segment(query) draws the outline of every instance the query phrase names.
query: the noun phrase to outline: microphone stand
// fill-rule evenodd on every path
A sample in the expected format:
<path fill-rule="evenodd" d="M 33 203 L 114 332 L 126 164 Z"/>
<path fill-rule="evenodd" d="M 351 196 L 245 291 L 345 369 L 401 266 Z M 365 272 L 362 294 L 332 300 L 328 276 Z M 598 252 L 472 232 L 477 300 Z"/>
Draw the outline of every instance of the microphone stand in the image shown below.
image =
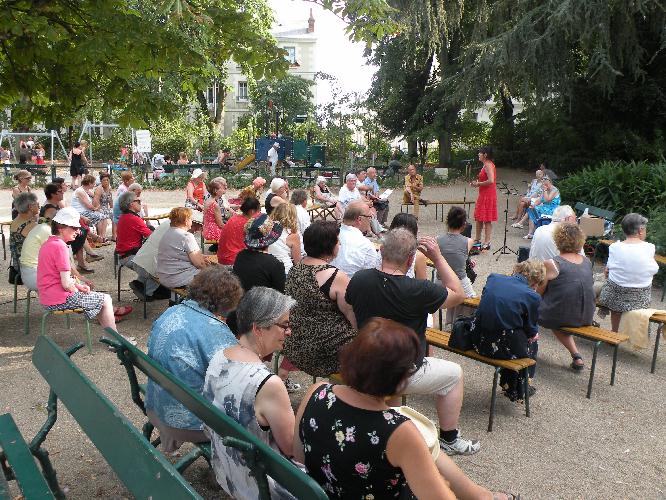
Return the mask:
<path fill-rule="evenodd" d="M 505 216 L 504 227 L 504 234 L 503 243 L 502 247 L 495 251 L 492 255 L 498 254 L 496 260 L 497 262 L 501 256 L 507 254 L 511 254 L 518 255 L 517 252 L 510 248 L 507 244 L 508 222 L 509 203 L 509 199 L 511 195 L 518 194 L 516 190 L 512 190 L 506 183 L 502 182 L 500 188 L 505 195 L 507 196 L 506 201 L 506 206 L 504 212 Z"/>

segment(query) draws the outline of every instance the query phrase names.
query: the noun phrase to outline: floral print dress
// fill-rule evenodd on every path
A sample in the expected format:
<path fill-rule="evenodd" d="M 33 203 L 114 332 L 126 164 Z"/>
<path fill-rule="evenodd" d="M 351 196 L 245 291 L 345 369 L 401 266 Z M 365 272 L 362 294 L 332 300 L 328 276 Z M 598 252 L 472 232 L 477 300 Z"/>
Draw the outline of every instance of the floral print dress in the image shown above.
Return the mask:
<path fill-rule="evenodd" d="M 386 456 L 386 446 L 391 435 L 401 424 L 409 419 L 392 409 L 382 411 L 366 410 L 349 405 L 336 397 L 331 384 L 325 384 L 314 392 L 307 404 L 299 425 L 299 435 L 304 448 L 305 464 L 308 474 L 316 480 L 331 498 L 374 500 L 399 497 L 406 486 L 406 479 L 401 469 L 391 465 Z"/>

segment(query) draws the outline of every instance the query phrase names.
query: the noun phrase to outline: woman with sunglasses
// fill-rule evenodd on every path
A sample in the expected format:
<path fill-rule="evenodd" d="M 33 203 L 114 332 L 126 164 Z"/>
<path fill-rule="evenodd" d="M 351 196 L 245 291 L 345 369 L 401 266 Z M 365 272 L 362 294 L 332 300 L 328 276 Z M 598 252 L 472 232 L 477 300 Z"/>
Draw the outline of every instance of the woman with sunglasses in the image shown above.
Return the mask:
<path fill-rule="evenodd" d="M 80 230 L 79 214 L 73 207 L 66 207 L 58 211 L 52 221 L 51 230 L 52 234 L 41 247 L 38 254 L 37 275 L 37 284 L 40 302 L 47 310 L 54 311 L 72 309 L 83 309 L 86 316 L 90 320 L 97 318 L 101 326 L 116 329 L 116 321 L 110 295 L 92 291 L 89 286 L 80 282 L 72 276 L 70 259 L 67 243 L 74 241 Z"/>
<path fill-rule="evenodd" d="M 32 174 L 27 170 L 20 170 L 16 175 L 15 173 L 14 178 L 18 183 L 12 190 L 12 221 L 18 216 L 18 212 L 14 204 L 14 200 L 22 193 L 30 193 L 31 191 L 30 183 L 32 179 Z"/>

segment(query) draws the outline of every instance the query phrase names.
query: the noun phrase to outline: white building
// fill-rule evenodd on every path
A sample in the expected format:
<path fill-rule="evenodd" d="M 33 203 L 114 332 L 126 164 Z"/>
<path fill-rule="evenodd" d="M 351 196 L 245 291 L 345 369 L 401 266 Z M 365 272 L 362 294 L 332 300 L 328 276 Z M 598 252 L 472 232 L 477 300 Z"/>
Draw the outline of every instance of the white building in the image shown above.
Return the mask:
<path fill-rule="evenodd" d="M 315 21 L 311 9 L 307 25 L 301 26 L 288 26 L 278 25 L 272 31 L 279 47 L 287 51 L 286 57 L 290 64 L 289 73 L 313 81 L 316 71 L 316 48 Z M 225 85 L 227 89 L 224 101 L 222 131 L 223 136 L 229 135 L 236 127 L 240 117 L 248 113 L 249 105 L 248 83 L 246 75 L 242 74 L 242 68 L 233 61 L 228 61 L 227 66 L 228 77 Z M 209 87 L 208 92 L 208 101 L 211 108 L 218 105 L 217 98 L 220 94 L 219 83 L 217 87 Z M 311 87 L 313 94 L 313 103 L 316 104 L 316 84 Z"/>

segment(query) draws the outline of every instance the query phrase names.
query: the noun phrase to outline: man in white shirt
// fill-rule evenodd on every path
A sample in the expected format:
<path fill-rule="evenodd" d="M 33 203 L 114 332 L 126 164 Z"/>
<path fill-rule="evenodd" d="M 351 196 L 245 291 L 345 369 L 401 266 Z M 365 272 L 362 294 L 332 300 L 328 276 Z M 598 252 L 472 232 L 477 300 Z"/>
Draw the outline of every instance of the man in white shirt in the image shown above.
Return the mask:
<path fill-rule="evenodd" d="M 297 189 L 292 192 L 290 201 L 296 208 L 298 227 L 301 237 L 312 222 L 306 208 L 307 204 L 307 192 L 301 189 Z"/>
<path fill-rule="evenodd" d="M 361 200 L 361 194 L 357 187 L 356 187 L 358 179 L 356 175 L 352 173 L 348 173 L 346 177 L 346 181 L 345 185 L 340 188 L 338 199 L 339 203 L 346 209 L 350 203 L 356 201 Z"/>
<path fill-rule="evenodd" d="M 280 144 L 276 141 L 268 151 L 267 156 L 270 169 L 272 177 L 276 177 L 276 169 L 278 161 L 278 151 Z"/>
<path fill-rule="evenodd" d="M 552 259 L 560 253 L 555 244 L 553 236 L 555 230 L 560 222 L 571 222 L 576 223 L 577 221 L 575 213 L 569 205 L 561 205 L 554 210 L 551 223 L 547 225 L 543 225 L 535 230 L 530 249 L 529 258 L 544 260 Z M 582 249 L 581 254 L 585 255 Z"/>
<path fill-rule="evenodd" d="M 339 236 L 340 247 L 336 257 L 330 264 L 345 272 L 351 278 L 358 270 L 376 268 L 381 262 L 380 254 L 370 240 L 365 237 L 364 233 L 370 232 L 370 223 L 372 216 L 370 207 L 364 201 L 357 201 L 349 204 L 344 214 Z"/>

